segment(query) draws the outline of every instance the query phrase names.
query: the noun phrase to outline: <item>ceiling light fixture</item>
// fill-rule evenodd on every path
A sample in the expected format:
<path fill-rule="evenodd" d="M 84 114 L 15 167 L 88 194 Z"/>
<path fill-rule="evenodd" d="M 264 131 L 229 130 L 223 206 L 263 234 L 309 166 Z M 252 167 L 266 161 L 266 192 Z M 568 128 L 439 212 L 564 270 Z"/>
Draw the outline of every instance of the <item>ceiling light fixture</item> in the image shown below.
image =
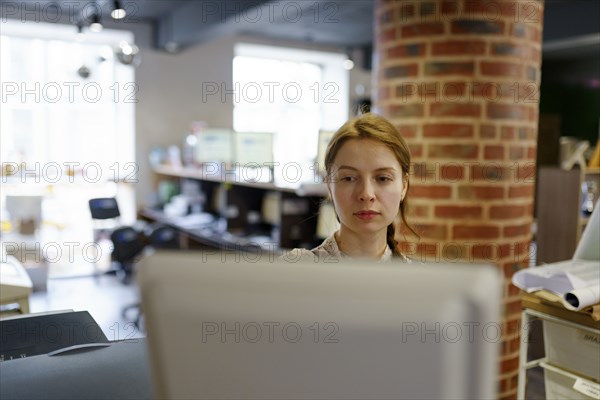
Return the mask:
<path fill-rule="evenodd" d="M 111 12 L 111 17 L 116 20 L 121 19 L 122 19 L 126 16 L 126 12 L 125 10 L 122 6 L 121 2 L 122 1 L 116 0 L 112 3 L 114 3 L 114 7 L 112 11 Z"/>
<path fill-rule="evenodd" d="M 343 68 L 347 70 L 352 70 L 354 67 L 354 63 L 351 59 L 347 59 L 343 61 Z"/>
<path fill-rule="evenodd" d="M 81 22 L 77 22 L 76 26 L 77 30 L 76 37 L 76 41 L 79 41 L 77 42 L 83 41 L 84 37 L 83 30 L 83 25 Z"/>
<path fill-rule="evenodd" d="M 94 14 L 91 20 L 92 21 L 89 27 L 90 31 L 91 31 L 95 33 L 102 31 L 103 27 L 100 21 L 100 18 L 98 14 Z"/>
<path fill-rule="evenodd" d="M 352 49 L 350 48 L 346 50 L 346 53 L 347 59 L 346 59 L 342 62 L 342 66 L 345 70 L 349 70 L 348 71 L 353 69 L 355 64 L 352 57 Z"/>
<path fill-rule="evenodd" d="M 115 50 L 116 57 L 122 64 L 127 65 L 138 66 L 141 60 L 140 59 L 139 48 L 135 44 L 131 44 L 126 41 L 121 41 Z"/>

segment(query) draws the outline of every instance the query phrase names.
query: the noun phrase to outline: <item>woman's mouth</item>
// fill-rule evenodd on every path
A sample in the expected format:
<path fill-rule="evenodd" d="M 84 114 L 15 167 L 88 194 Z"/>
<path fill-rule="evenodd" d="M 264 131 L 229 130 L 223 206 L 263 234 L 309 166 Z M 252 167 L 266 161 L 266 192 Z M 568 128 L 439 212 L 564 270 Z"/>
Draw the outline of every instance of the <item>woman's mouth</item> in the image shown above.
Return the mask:
<path fill-rule="evenodd" d="M 368 210 L 366 211 L 360 211 L 353 214 L 362 220 L 371 220 L 380 215 L 380 213 L 375 211 Z"/>

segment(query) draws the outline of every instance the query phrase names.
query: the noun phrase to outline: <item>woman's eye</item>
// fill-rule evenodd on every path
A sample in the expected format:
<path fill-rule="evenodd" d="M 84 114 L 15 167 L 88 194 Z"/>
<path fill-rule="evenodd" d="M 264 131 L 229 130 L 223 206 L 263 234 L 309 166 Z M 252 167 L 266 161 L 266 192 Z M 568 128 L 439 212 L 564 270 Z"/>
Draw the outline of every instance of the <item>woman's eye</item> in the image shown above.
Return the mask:
<path fill-rule="evenodd" d="M 386 176 L 382 176 L 378 177 L 378 179 L 380 182 L 390 182 L 394 179 L 392 177 Z"/>
<path fill-rule="evenodd" d="M 353 182 L 357 179 L 353 176 L 344 176 L 339 180 L 346 182 Z"/>

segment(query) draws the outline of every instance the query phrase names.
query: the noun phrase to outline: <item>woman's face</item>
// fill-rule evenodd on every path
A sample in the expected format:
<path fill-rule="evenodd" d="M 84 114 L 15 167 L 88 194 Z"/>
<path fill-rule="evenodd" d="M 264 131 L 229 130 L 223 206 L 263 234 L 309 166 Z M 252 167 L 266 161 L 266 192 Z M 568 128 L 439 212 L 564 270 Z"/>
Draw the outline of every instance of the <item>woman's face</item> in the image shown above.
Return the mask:
<path fill-rule="evenodd" d="M 350 230 L 358 234 L 373 233 L 386 229 L 389 224 L 393 222 L 398 213 L 400 203 L 406 192 L 405 174 L 394 154 L 387 146 L 377 141 L 368 139 L 349 139 L 339 150 L 334 161 L 328 181 L 328 188 L 341 224 Z"/>

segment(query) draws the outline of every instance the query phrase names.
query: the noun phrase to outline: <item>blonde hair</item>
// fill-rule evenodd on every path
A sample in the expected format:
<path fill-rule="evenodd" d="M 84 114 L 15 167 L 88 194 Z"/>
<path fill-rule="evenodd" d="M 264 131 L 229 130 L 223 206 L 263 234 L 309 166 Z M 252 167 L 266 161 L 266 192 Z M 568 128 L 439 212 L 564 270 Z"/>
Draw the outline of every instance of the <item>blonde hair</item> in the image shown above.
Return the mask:
<path fill-rule="evenodd" d="M 406 213 L 409 184 L 408 174 L 411 162 L 411 158 L 410 151 L 407 144 L 394 125 L 384 118 L 376 114 L 370 113 L 369 112 L 352 119 L 339 128 L 333 136 L 326 150 L 325 159 L 325 167 L 328 178 L 331 176 L 331 170 L 338 152 L 345 143 L 351 139 L 370 139 L 381 143 L 388 147 L 395 155 L 402 169 L 403 174 L 402 179 L 407 184 L 406 194 L 400 203 L 398 212 L 402 222 L 414 235 L 419 236 L 406 220 Z M 387 242 L 395 256 L 399 256 L 398 243 L 395 239 L 396 227 L 393 221 L 387 228 Z"/>

